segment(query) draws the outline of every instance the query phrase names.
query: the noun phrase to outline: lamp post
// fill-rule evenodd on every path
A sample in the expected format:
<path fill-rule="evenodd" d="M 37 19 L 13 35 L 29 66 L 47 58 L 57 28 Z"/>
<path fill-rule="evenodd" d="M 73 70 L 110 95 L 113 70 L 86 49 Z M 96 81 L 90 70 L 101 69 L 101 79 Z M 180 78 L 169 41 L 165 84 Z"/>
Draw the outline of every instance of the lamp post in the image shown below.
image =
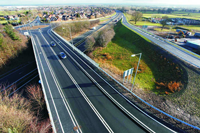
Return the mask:
<path fill-rule="evenodd" d="M 72 41 L 71 30 L 69 26 L 70 35 L 72 43 L 73 46 L 73 39 Z M 64 29 L 65 29 L 65 27 L 61 28 Z M 63 33 L 64 33 L 64 32 L 63 31 Z"/>
<path fill-rule="evenodd" d="M 71 34 L 71 28 L 69 26 L 70 33 L 72 44 L 73 46 L 73 42 Z"/>
<path fill-rule="evenodd" d="M 142 54 L 143 53 L 138 53 L 140 54 L 135 54 L 131 55 L 131 57 L 135 57 L 136 55 L 140 55 L 137 67 L 134 78 L 132 86 L 131 91 L 132 92 L 135 80 L 137 73 L 140 61 Z"/>

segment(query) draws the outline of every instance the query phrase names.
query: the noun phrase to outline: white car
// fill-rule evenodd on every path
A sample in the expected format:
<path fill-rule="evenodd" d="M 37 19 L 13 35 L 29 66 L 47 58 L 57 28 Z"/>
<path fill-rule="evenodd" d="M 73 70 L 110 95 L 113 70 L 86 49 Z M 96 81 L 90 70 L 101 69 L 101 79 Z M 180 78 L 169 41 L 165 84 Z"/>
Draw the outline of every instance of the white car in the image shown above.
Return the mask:
<path fill-rule="evenodd" d="M 93 27 L 92 30 L 95 30 L 96 28 L 97 27 Z"/>

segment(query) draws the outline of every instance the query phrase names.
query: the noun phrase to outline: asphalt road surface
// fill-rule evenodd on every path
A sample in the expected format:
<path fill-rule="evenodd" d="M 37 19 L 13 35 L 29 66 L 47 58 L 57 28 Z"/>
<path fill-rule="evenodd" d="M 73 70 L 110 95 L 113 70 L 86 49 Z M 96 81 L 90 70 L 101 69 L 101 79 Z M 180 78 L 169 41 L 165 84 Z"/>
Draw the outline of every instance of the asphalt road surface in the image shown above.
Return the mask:
<path fill-rule="evenodd" d="M 200 58 L 196 57 L 195 56 L 180 49 L 181 47 L 177 45 L 177 47 L 176 47 L 171 44 L 167 42 L 163 39 L 161 39 L 155 36 L 149 34 L 143 31 L 139 28 L 135 26 L 129 24 L 127 21 L 126 17 L 123 14 L 123 18 L 122 23 L 131 29 L 142 35 L 158 45 L 174 55 L 183 60 L 187 62 L 192 65 L 197 67 L 200 68 Z"/>
<path fill-rule="evenodd" d="M 89 62 L 74 51 L 63 41 L 50 32 L 50 29 L 44 28 L 39 32 L 36 30 L 32 32 L 35 42 L 37 48 L 39 49 L 37 54 L 42 58 L 46 58 L 45 62 L 50 64 L 49 66 L 52 70 L 59 85 L 64 95 L 63 96 L 68 103 L 77 121 L 78 125 L 80 125 L 83 132 L 148 132 L 146 131 L 155 132 L 174 132 L 169 128 L 138 110 L 135 106 L 125 99 L 112 86 L 112 84 L 109 84 L 95 72 L 92 68 L 93 67 Z M 50 87 L 52 95 L 51 101 L 58 99 L 60 99 L 58 93 L 57 87 Z M 63 118 L 64 117 L 60 117 L 63 128 L 69 131 L 67 124 L 70 121 Z M 59 104 L 59 110 L 61 115 L 66 114 L 67 115 L 66 107 Z M 59 52 L 65 52 L 68 58 L 61 60 L 58 56 Z M 56 82 L 50 77 L 53 77 L 52 74 L 47 74 L 46 79 L 50 78 L 45 82 L 51 83 Z M 57 42 L 57 47 L 50 47 L 49 43 L 52 41 Z M 43 60 L 37 64 L 46 68 L 45 63 L 43 66 Z M 55 117 L 54 122 L 58 119 L 59 118 Z M 40 74 L 41 79 L 43 75 Z M 45 88 L 49 88 L 47 85 Z M 59 116 L 60 114 L 56 115 Z"/>

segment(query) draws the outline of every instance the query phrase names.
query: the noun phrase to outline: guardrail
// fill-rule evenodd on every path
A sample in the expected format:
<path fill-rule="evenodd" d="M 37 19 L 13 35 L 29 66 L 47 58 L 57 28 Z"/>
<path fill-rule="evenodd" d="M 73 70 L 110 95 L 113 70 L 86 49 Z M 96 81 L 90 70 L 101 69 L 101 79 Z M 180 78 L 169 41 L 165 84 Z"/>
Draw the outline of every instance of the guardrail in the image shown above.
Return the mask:
<path fill-rule="evenodd" d="M 95 66 L 101 71 L 104 73 L 114 81 L 117 83 L 123 88 L 129 92 L 134 96 L 140 100 L 140 101 L 154 109 L 167 116 L 173 119 L 186 125 L 195 129 L 200 130 L 200 128 L 185 122 L 179 119 L 172 116 L 161 110 L 157 108 L 145 101 L 134 93 L 132 92 L 122 84 L 107 73 L 102 69 L 98 66 L 100 65 L 98 64 L 82 52 L 74 46 L 64 39 L 59 35 L 52 30 L 50 31 L 53 33 L 65 42 L 71 47 L 72 47 L 72 49 L 76 51 L 81 55 Z"/>

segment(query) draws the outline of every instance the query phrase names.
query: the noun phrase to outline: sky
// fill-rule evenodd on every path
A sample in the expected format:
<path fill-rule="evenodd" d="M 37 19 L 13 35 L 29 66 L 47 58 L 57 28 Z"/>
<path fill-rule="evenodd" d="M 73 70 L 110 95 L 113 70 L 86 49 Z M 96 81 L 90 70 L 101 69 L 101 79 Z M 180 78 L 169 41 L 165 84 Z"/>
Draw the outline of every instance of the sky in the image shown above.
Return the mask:
<path fill-rule="evenodd" d="M 148 5 L 191 5 L 200 6 L 200 0 L 0 0 L 0 5 L 30 5 L 43 4 L 41 5 L 48 4 L 46 5 L 53 4 L 76 4 L 80 3 L 85 4 L 83 3 L 92 4 L 102 3 L 113 4 L 121 4 L 119 3 L 127 4 L 131 4 Z"/>

